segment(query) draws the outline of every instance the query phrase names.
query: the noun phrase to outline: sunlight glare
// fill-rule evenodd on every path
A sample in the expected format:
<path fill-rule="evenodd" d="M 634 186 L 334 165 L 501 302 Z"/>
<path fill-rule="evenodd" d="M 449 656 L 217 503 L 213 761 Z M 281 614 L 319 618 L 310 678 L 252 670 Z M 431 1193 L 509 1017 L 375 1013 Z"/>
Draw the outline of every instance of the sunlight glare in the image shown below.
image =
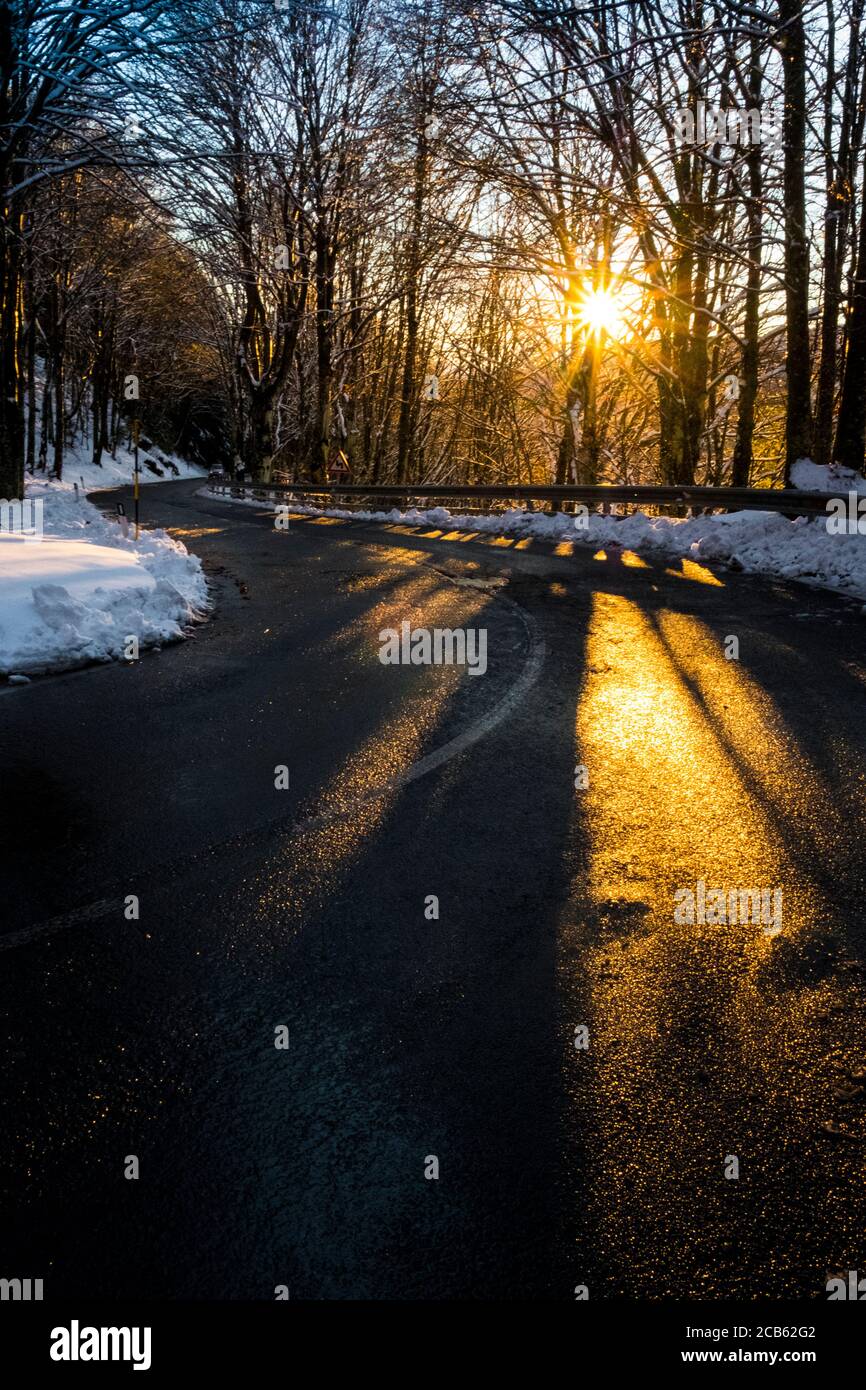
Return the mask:
<path fill-rule="evenodd" d="M 620 306 L 615 295 L 610 289 L 597 288 L 587 290 L 578 302 L 577 316 L 580 326 L 599 337 L 603 332 L 614 339 L 622 334 L 623 324 Z"/>

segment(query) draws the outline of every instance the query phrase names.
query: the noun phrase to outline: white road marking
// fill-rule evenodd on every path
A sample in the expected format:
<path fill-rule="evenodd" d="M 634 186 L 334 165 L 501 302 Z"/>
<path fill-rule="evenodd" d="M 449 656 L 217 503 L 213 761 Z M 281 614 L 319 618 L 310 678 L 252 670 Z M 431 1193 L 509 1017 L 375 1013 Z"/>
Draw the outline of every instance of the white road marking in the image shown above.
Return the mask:
<path fill-rule="evenodd" d="M 546 653 L 545 644 L 531 615 L 503 593 L 495 593 L 494 601 L 507 604 L 517 615 L 527 633 L 529 652 L 522 671 L 507 692 L 490 711 L 478 718 L 465 730 L 394 777 L 336 809 L 287 826 L 287 833 L 290 838 L 318 831 L 353 814 L 356 809 L 413 782 L 443 766 L 466 751 L 505 721 L 524 700 L 541 675 Z M 0 937 L 0 952 L 28 944 L 43 936 L 122 912 L 122 896 L 117 899 L 104 899 Z M 459 585 L 459 578 L 431 566 L 444 579 Z M 255 835 L 274 828 L 275 822 L 249 832 Z M 213 853 L 221 845 L 209 845 L 201 853 Z M 184 862 L 189 865 L 199 856 L 193 855 Z M 151 875 L 160 871 L 157 866 L 147 871 Z M 236 843 L 238 836 L 221 844 Z"/>

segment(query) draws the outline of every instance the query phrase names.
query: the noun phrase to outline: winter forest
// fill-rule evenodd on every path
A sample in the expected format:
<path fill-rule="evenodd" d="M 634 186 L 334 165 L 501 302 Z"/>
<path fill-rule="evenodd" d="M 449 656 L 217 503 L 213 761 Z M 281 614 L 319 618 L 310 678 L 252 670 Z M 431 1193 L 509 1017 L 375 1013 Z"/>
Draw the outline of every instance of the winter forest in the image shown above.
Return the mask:
<path fill-rule="evenodd" d="M 0 3 L 0 185 L 2 189 L 0 496 L 21 496 L 25 474 L 62 477 L 65 450 L 83 438 L 97 463 L 140 429 L 167 450 L 257 479 L 415 483 L 654 482 L 782 486 L 800 457 L 862 470 L 866 432 L 866 0 L 321 0 L 5 0 Z"/>

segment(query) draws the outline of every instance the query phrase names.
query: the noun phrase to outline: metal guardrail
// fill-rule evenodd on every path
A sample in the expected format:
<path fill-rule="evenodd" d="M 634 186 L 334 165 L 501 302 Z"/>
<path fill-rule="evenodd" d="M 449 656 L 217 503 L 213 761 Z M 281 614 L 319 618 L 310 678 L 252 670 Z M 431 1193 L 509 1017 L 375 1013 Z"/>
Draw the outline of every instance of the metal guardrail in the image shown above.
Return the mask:
<path fill-rule="evenodd" d="M 593 485 L 450 485 L 430 484 L 411 486 L 356 484 L 269 483 L 242 483 L 220 475 L 211 475 L 210 488 L 237 496 L 262 497 L 281 495 L 289 499 L 324 499 L 370 500 L 378 511 L 396 506 L 405 511 L 419 502 L 429 506 L 452 501 L 526 503 L 531 511 L 537 503 L 555 504 L 551 510 L 564 510 L 568 504 L 594 505 L 605 511 L 613 504 L 733 511 L 742 510 L 773 511 L 796 515 L 826 514 L 828 501 L 839 498 L 847 504 L 849 492 L 810 492 L 788 489 L 695 486 Z"/>

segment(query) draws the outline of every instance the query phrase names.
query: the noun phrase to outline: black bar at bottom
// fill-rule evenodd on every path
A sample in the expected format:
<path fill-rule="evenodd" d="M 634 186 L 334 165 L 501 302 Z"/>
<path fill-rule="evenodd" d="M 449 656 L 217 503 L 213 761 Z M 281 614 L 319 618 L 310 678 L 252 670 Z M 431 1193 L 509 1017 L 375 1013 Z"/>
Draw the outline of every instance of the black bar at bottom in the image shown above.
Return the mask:
<path fill-rule="evenodd" d="M 299 1369 L 299 1355 L 315 1353 L 318 1375 L 334 1356 L 333 1330 L 348 1316 L 343 1354 L 354 1368 L 394 1365 L 392 1338 L 400 1333 L 406 1313 L 382 1310 L 376 1303 L 351 1303 L 345 1312 L 292 1297 L 285 1301 L 257 1303 L 5 1303 L 0 1307 L 0 1372 L 10 1385 L 29 1383 L 22 1375 L 57 1377 L 58 1383 L 80 1374 L 99 1381 L 101 1371 L 117 1376 L 133 1375 L 136 1354 L 144 1376 L 163 1384 L 189 1373 L 198 1385 L 209 1371 L 229 1385 L 233 1373 L 260 1371 L 251 1384 L 269 1383 L 268 1366 Z M 823 1382 L 845 1364 L 858 1362 L 863 1345 L 866 1311 L 822 1299 L 796 1303 L 636 1303 L 562 1300 L 566 1306 L 548 1314 L 552 1333 L 564 1333 L 578 1374 L 591 1363 L 597 1372 L 697 1370 L 707 1366 L 758 1366 L 770 1371 L 794 1365 L 819 1373 Z M 498 1324 L 498 1306 L 473 1303 L 471 1328 L 489 1366 L 488 1353 L 508 1355 L 535 1339 L 534 1355 L 554 1349 L 537 1343 L 537 1316 L 523 1323 L 508 1304 L 507 1323 Z M 433 1351 L 447 1359 L 451 1315 L 439 1308 L 433 1316 L 422 1311 L 420 1326 L 411 1315 L 411 1327 L 421 1335 L 416 1366 L 404 1346 L 400 1356 L 401 1378 L 420 1373 L 429 1383 Z M 104 1351 L 130 1352 L 128 1360 L 88 1360 L 81 1354 L 103 1349 L 102 1328 L 119 1330 L 104 1339 Z M 75 1354 L 77 1359 L 54 1359 L 54 1353 Z M 455 1330 L 459 1332 L 465 1315 L 458 1314 Z"/>

